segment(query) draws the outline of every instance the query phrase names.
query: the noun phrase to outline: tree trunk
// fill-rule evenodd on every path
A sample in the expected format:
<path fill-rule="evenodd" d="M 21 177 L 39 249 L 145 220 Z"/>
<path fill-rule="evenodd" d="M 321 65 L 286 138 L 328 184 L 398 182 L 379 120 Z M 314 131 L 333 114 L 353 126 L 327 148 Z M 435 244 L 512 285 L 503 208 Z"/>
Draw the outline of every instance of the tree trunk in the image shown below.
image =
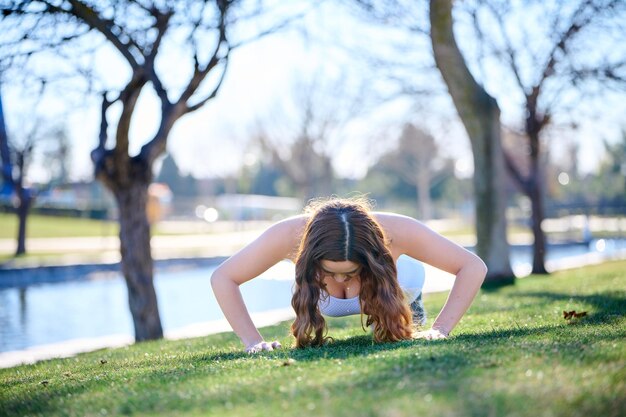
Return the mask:
<path fill-rule="evenodd" d="M 436 64 L 439 69 L 451 95 L 454 104 L 470 139 L 474 158 L 474 171 L 473 182 L 475 195 L 476 213 L 477 254 L 484 260 L 489 269 L 485 284 L 498 284 L 511 283 L 514 277 L 509 260 L 509 247 L 506 236 L 506 231 L 504 175 L 504 162 L 501 141 L 500 111 L 496 101 L 476 82 L 469 70 L 459 50 L 453 33 L 452 10 L 452 0 L 430 0 L 431 37 Z"/>
<path fill-rule="evenodd" d="M 477 254 L 484 260 L 489 269 L 485 283 L 508 283 L 514 278 L 509 259 L 509 247 L 506 235 L 506 199 L 504 183 L 505 170 L 501 140 L 500 112 L 495 100 L 485 94 L 484 98 L 491 105 L 476 106 L 474 110 L 478 124 L 485 127 L 491 126 L 477 135 L 471 140 L 474 159 L 474 168 L 473 183 L 475 195 L 477 244 L 476 249 Z"/>
<path fill-rule="evenodd" d="M 431 219 L 432 213 L 430 194 L 431 175 L 429 169 L 423 161 L 421 161 L 417 169 L 418 172 L 416 181 L 417 185 L 418 203 L 420 214 L 420 219 L 424 221 Z"/>
<path fill-rule="evenodd" d="M 17 247 L 15 255 L 18 256 L 26 254 L 26 231 L 27 219 L 30 208 L 32 201 L 32 197 L 30 194 L 29 190 L 22 189 L 19 193 L 18 200 L 19 200 L 19 204 L 17 208 L 18 224 Z"/>
<path fill-rule="evenodd" d="M 533 259 L 532 274 L 546 274 L 548 273 L 545 267 L 546 241 L 545 235 L 541 226 L 544 219 L 544 215 L 542 186 L 542 172 L 540 160 L 540 145 L 538 132 L 530 137 L 531 145 L 531 169 L 529 174 L 528 189 L 528 196 L 531 200 L 532 220 L 532 230 L 534 239 L 533 252 Z"/>
<path fill-rule="evenodd" d="M 123 187 L 117 187 L 112 190 L 118 203 L 119 212 L 122 271 L 127 284 L 129 305 L 134 324 L 136 341 L 142 341 L 162 338 L 163 334 L 153 280 L 153 263 L 150 244 L 150 228 L 146 214 L 149 181 L 141 180 L 147 176 L 143 175 L 133 175 L 128 183 Z"/>

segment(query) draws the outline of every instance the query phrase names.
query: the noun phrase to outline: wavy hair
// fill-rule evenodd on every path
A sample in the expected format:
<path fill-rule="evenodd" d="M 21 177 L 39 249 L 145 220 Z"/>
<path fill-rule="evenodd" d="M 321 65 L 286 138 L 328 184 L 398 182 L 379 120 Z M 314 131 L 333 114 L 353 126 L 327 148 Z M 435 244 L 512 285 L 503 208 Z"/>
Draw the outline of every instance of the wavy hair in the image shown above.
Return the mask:
<path fill-rule="evenodd" d="M 370 213 L 371 205 L 364 199 L 342 199 L 334 198 L 329 200 L 314 202 L 307 209 L 310 215 L 301 240 L 295 268 L 295 289 L 292 299 L 292 305 L 296 314 L 296 318 L 291 327 L 296 343 L 296 347 L 321 346 L 328 340 L 326 323 L 318 307 L 322 291 L 326 289 L 321 270 L 321 260 L 350 261 L 361 265 L 360 279 L 361 283 L 359 296 L 363 321 L 363 315 L 367 316 L 366 325 L 373 326 L 373 337 L 376 342 L 385 342 L 411 339 L 414 329 L 411 313 L 397 279 L 397 270 L 383 230 Z"/>

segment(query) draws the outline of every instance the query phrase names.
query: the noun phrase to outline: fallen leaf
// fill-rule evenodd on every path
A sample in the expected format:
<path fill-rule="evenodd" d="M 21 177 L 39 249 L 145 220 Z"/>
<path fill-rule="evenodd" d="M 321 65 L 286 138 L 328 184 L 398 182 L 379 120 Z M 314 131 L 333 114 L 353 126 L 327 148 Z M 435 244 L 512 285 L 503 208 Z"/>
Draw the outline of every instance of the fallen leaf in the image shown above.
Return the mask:
<path fill-rule="evenodd" d="M 587 316 L 587 312 L 583 311 L 578 313 L 574 310 L 570 311 L 563 311 L 563 316 L 565 320 L 569 320 L 581 318 Z"/>

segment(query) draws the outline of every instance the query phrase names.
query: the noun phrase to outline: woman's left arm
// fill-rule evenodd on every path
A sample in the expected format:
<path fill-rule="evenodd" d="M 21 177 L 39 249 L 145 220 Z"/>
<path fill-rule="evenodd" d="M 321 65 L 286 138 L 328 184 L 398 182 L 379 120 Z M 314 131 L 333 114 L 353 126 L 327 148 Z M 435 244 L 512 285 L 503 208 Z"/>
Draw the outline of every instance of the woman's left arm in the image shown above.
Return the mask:
<path fill-rule="evenodd" d="M 435 232 L 422 223 L 409 217 L 389 214 L 391 215 L 384 215 L 383 226 L 388 232 L 392 247 L 397 251 L 447 272 L 456 276 L 452 289 L 444 306 L 434 322 L 431 330 L 420 332 L 417 337 L 432 339 L 446 337 L 458 323 L 471 304 L 482 284 L 487 272 L 487 267 L 479 257 L 453 242 Z"/>

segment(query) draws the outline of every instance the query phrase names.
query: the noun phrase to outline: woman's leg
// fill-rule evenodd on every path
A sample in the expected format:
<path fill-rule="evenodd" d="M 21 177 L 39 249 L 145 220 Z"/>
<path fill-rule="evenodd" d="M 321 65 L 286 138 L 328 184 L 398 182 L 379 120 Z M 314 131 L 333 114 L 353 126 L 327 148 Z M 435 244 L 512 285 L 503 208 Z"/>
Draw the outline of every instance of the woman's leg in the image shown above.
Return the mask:
<path fill-rule="evenodd" d="M 412 313 L 413 323 L 419 327 L 424 327 L 426 323 L 427 317 L 422 298 L 421 292 L 418 297 L 410 304 L 411 311 Z"/>
<path fill-rule="evenodd" d="M 398 278 L 399 284 L 405 293 L 411 309 L 413 317 L 413 323 L 422 328 L 425 325 L 427 318 L 422 299 L 422 290 L 425 280 L 425 270 L 421 262 L 405 255 L 401 255 L 397 262 Z"/>

